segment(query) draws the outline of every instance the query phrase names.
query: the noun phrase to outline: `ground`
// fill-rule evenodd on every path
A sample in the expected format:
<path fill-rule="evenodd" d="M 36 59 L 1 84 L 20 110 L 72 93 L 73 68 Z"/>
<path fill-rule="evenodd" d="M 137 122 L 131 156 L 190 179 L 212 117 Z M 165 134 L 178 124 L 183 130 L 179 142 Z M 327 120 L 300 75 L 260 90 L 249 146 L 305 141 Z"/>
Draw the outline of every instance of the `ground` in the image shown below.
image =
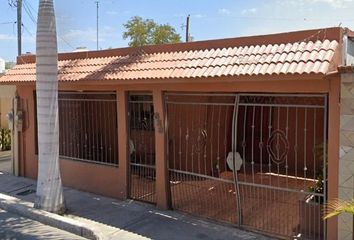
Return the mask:
<path fill-rule="evenodd" d="M 177 240 L 181 239 L 188 240 L 212 240 L 216 239 L 225 240 L 268 240 L 273 239 L 258 234 L 240 230 L 233 226 L 215 223 L 206 221 L 182 214 L 176 211 L 162 211 L 157 209 L 154 205 L 128 200 L 122 201 L 64 187 L 64 194 L 68 211 L 65 217 L 77 220 L 85 225 L 99 230 L 99 232 L 105 235 L 106 239 L 114 239 L 129 240 L 136 239 Z M 30 203 L 34 201 L 35 197 L 36 182 L 27 178 L 18 177 L 8 174 L 2 174 L 0 170 L 0 193 L 12 196 Z"/>
<path fill-rule="evenodd" d="M 47 240 L 58 240 L 62 239 L 69 240 L 78 240 L 85 239 L 80 237 L 61 230 L 59 229 L 47 226 L 40 223 L 20 216 L 0 209 L 0 239 L 5 240 L 9 239 L 14 240 Z"/>

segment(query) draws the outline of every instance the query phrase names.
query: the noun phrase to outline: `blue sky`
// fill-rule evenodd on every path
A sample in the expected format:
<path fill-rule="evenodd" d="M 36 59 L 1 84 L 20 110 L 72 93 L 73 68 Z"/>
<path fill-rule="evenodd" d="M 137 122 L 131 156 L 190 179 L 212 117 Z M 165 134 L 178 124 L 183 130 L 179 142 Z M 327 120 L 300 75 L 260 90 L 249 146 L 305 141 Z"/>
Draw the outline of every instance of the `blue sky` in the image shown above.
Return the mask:
<path fill-rule="evenodd" d="M 159 23 L 170 23 L 184 37 L 184 33 L 181 27 L 187 15 L 191 14 L 191 33 L 195 41 L 201 40 L 232 37 L 280 32 L 323 27 L 342 26 L 354 29 L 354 0 L 224 0 L 100 0 L 100 6 L 99 11 L 100 39 L 99 48 L 104 49 L 111 47 L 115 48 L 127 46 L 127 41 L 122 40 L 123 24 L 136 15 L 146 18 L 150 18 Z M 64 52 L 72 51 L 77 47 L 86 47 L 92 50 L 96 49 L 96 9 L 95 0 L 55 0 L 57 24 L 59 51 Z M 0 58 L 7 60 L 15 60 L 17 52 L 16 33 L 16 27 L 13 23 L 16 19 L 16 10 L 8 5 L 8 0 L 0 0 Z M 23 52 L 35 52 L 35 37 L 36 27 L 30 16 L 32 14 L 36 21 L 37 16 L 38 0 L 23 0 L 25 5 L 23 11 Z"/>

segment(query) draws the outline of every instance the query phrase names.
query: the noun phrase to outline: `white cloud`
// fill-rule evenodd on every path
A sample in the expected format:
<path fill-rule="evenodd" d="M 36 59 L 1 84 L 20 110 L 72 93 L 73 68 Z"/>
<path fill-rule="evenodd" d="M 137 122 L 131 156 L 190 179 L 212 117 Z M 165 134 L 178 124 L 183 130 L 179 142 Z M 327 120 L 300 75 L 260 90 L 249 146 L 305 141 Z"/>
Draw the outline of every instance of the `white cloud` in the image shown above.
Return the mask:
<path fill-rule="evenodd" d="M 354 1 L 352 0 L 313 0 L 313 2 L 318 2 L 327 3 L 333 7 L 334 8 L 341 8 L 345 7 L 347 3 L 352 2 Z"/>
<path fill-rule="evenodd" d="M 0 40 L 16 40 L 17 39 L 15 35 L 5 34 L 0 34 Z"/>
<path fill-rule="evenodd" d="M 206 16 L 207 15 L 199 14 L 195 14 L 190 17 L 195 18 L 205 18 Z"/>
<path fill-rule="evenodd" d="M 231 11 L 230 10 L 225 8 L 222 8 L 218 10 L 218 13 L 222 15 L 230 15 L 231 13 Z"/>
<path fill-rule="evenodd" d="M 76 29 L 71 29 L 61 36 L 64 39 L 73 45 L 78 46 L 86 46 L 88 42 L 92 43 L 97 41 L 97 33 L 95 28 L 90 28 L 86 29 L 82 29 L 84 30 Z M 110 26 L 102 26 L 99 31 L 99 42 L 103 42 L 110 41 L 114 36 L 115 30 L 116 29 Z M 61 38 L 57 40 L 61 41 Z"/>
<path fill-rule="evenodd" d="M 244 15 L 255 14 L 257 12 L 257 8 L 252 8 L 248 9 L 245 9 L 241 11 L 241 14 Z"/>
<path fill-rule="evenodd" d="M 296 6 L 307 7 L 305 6 L 316 4 L 316 5 L 320 4 L 324 4 L 328 5 L 333 8 L 337 9 L 338 8 L 343 8 L 347 7 L 348 4 L 354 2 L 354 0 L 282 0 L 277 2 L 281 4 L 282 5 L 290 5 L 296 7 Z"/>
<path fill-rule="evenodd" d="M 245 36 L 250 35 L 254 35 L 267 34 L 281 32 L 296 31 L 308 29 L 320 29 L 330 27 L 335 27 L 342 23 L 341 26 L 354 29 L 353 14 L 354 4 L 354 0 L 274 0 L 274 4 L 269 4 L 268 1 L 264 1 L 264 3 L 257 6 L 257 15 L 251 20 L 247 20 L 247 23 L 243 23 L 245 27 L 239 30 L 239 35 Z M 240 20 L 236 19 L 230 22 L 231 25 Z M 339 9 L 337 8 L 344 6 L 344 7 Z"/>

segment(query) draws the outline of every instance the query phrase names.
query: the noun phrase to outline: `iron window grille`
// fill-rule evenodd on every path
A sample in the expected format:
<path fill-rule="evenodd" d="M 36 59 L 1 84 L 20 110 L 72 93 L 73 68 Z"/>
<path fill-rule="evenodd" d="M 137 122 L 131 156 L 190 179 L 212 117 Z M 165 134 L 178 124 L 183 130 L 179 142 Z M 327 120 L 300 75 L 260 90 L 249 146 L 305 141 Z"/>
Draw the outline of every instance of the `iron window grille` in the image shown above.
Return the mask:
<path fill-rule="evenodd" d="M 60 92 L 58 97 L 59 107 L 59 154 L 61 158 L 88 162 L 107 165 L 118 166 L 117 117 L 117 107 L 116 94 L 109 92 Z"/>

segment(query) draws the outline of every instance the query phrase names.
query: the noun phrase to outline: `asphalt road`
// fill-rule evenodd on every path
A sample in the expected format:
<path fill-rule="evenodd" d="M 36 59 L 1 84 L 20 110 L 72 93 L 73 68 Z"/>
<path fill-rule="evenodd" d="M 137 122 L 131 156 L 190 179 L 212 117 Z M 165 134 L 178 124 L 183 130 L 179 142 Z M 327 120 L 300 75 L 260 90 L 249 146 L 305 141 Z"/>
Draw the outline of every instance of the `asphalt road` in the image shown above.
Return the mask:
<path fill-rule="evenodd" d="M 40 223 L 5 211 L 0 209 L 0 240 L 61 240 L 78 240 L 85 239 L 80 237 L 61 230 L 59 229 L 44 225 Z"/>

